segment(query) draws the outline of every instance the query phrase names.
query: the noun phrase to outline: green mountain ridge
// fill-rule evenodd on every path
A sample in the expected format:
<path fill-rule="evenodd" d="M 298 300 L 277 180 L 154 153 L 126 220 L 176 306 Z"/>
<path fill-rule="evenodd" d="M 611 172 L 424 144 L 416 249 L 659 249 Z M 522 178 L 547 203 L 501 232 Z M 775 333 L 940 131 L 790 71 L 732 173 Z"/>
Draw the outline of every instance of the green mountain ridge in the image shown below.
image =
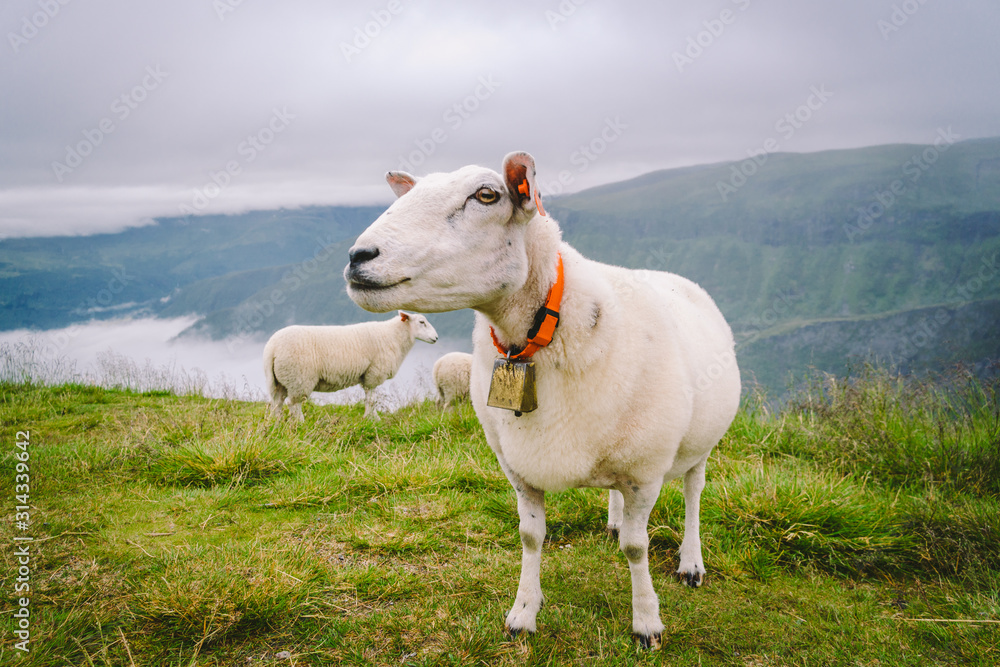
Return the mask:
<path fill-rule="evenodd" d="M 136 304 L 130 312 L 143 314 L 210 313 L 217 299 L 227 300 L 225 288 L 218 294 L 209 286 L 215 278 L 232 283 L 241 272 L 256 272 L 301 262 L 334 243 L 358 235 L 382 209 L 378 207 L 321 207 L 292 210 L 254 212 L 236 216 L 207 216 L 196 218 L 173 218 L 112 234 L 66 237 L 15 238 L 0 241 L 0 330 L 62 327 L 94 317 L 121 314 L 121 304 Z M 191 285 L 193 291 L 189 296 L 181 293 Z"/>
<path fill-rule="evenodd" d="M 778 153 L 732 162 L 659 171 L 545 201 L 547 210 L 562 226 L 564 238 L 590 258 L 637 269 L 668 270 L 695 280 L 711 293 L 734 328 L 745 373 L 775 389 L 809 365 L 836 373 L 865 352 L 891 358 L 914 323 L 947 312 L 951 328 L 964 327 L 978 335 L 940 335 L 897 366 L 908 371 L 930 370 L 959 361 L 977 363 L 1000 357 L 1000 327 L 994 326 L 1000 289 L 1000 137 L 929 145 L 892 145 L 804 154 Z M 0 329 L 59 327 L 89 318 L 137 314 L 199 317 L 184 336 L 262 340 L 286 324 L 340 324 L 386 317 L 362 311 L 347 298 L 341 274 L 352 242 L 384 207 L 314 207 L 305 209 L 166 220 L 115 235 L 0 240 Z M 470 311 L 433 315 L 432 320 L 442 336 L 469 336 Z"/>
<path fill-rule="evenodd" d="M 888 314 L 787 322 L 760 333 L 737 345 L 737 356 L 744 373 L 752 373 L 754 381 L 776 393 L 800 380 L 806 370 L 814 368 L 839 376 L 851 374 L 863 364 L 873 362 L 891 367 L 903 373 L 941 372 L 954 365 L 962 365 L 979 375 L 996 374 L 1000 360 L 1000 300 L 989 299 L 959 304 L 942 304 L 893 312 Z"/>

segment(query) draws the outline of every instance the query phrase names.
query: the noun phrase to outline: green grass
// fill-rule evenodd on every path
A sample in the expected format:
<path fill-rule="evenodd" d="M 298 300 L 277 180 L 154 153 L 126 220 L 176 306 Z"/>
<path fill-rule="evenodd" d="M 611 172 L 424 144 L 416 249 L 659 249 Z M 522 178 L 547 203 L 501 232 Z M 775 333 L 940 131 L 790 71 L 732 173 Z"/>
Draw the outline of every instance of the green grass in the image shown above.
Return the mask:
<path fill-rule="evenodd" d="M 267 424 L 263 404 L 73 385 L 0 384 L 1 494 L 11 508 L 2 527 L 4 572 L 16 572 L 12 536 L 31 534 L 31 654 L 17 658 L 6 627 L 17 602 L 10 582 L 0 592 L 5 627 L 0 663 L 37 666 L 336 664 L 415 665 L 994 665 L 1000 658 L 1000 494 L 998 385 L 959 374 L 935 384 L 897 378 L 876 369 L 863 369 L 853 380 L 818 380 L 789 408 L 774 413 L 760 397 L 749 397 L 711 460 L 701 515 L 708 578 L 703 589 L 688 590 L 672 579 L 682 527 L 683 499 L 679 482 L 666 486 L 650 520 L 651 566 L 666 629 L 661 652 L 643 652 L 630 640 L 630 586 L 627 562 L 604 532 L 607 492 L 588 489 L 548 495 L 542 583 L 546 596 L 536 635 L 512 641 L 502 635 L 502 621 L 516 591 L 520 554 L 514 496 L 486 444 L 469 404 L 442 413 L 429 402 L 402 408 L 375 424 L 361 419 L 361 406 L 306 406 L 306 424 Z M 31 527 L 20 532 L 13 520 L 15 433 L 30 429 Z"/>

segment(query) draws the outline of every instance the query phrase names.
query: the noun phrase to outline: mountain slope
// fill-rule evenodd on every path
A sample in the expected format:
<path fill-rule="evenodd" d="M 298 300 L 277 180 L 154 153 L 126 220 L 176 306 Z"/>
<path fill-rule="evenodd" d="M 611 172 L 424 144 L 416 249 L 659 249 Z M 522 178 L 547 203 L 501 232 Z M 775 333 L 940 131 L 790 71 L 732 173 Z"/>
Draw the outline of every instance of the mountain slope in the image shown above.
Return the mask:
<path fill-rule="evenodd" d="M 902 365 L 911 370 L 1000 356 L 1000 327 L 993 327 L 1000 285 L 1000 138 L 952 142 L 944 131 L 936 146 L 894 145 L 807 154 L 772 154 L 763 159 L 668 170 L 546 201 L 547 210 L 560 222 L 565 239 L 593 259 L 640 269 L 673 271 L 697 281 L 712 294 L 736 331 L 744 370 L 776 387 L 809 364 L 834 372 L 865 351 L 893 358 L 912 324 L 944 308 L 953 330 L 964 327 L 976 335 L 938 335 Z M 170 220 L 116 234 L 74 238 L 12 239 L 0 242 L 0 329 L 62 326 L 84 319 L 134 313 L 200 316 L 185 335 L 260 340 L 289 323 L 338 324 L 386 317 L 362 311 L 347 298 L 341 273 L 353 240 L 381 211 L 382 207 L 331 207 Z M 468 336 L 472 326 L 470 311 L 432 317 L 441 335 Z"/>
<path fill-rule="evenodd" d="M 111 234 L 76 237 L 17 238 L 0 241 L 0 330 L 19 328 L 54 328 L 95 317 L 108 317 L 137 311 L 160 312 L 162 301 L 189 285 L 227 275 L 229 281 L 240 272 L 278 267 L 309 258 L 327 246 L 358 235 L 380 209 L 368 207 L 342 207 L 247 213 L 239 216 L 211 216 L 160 220 L 155 224 Z M 209 313 L 215 307 L 213 297 L 204 284 L 194 292 L 205 298 L 189 298 L 183 312 Z"/>
<path fill-rule="evenodd" d="M 773 154 L 741 188 L 723 199 L 718 184 L 728 184 L 739 164 L 723 164 L 653 173 L 630 181 L 594 189 L 553 202 L 548 208 L 563 226 L 566 238 L 595 259 L 634 267 L 669 270 L 690 277 L 708 289 L 738 329 L 764 317 L 779 304 L 783 319 L 864 315 L 958 300 L 955 290 L 976 276 L 1000 248 L 1000 139 L 956 143 L 943 152 L 935 148 L 936 161 L 914 181 L 915 157 L 923 161 L 927 146 L 889 146 L 808 154 Z M 976 298 L 1000 295 L 1000 281 L 993 280 Z"/>
<path fill-rule="evenodd" d="M 802 380 L 807 371 L 814 368 L 842 377 L 863 363 L 874 361 L 906 373 L 939 372 L 956 364 L 968 365 L 977 373 L 997 373 L 996 365 L 1000 357 L 1000 300 L 988 299 L 974 302 L 917 308 L 876 316 L 867 316 L 820 321 L 787 323 L 756 335 L 738 346 L 737 355 L 745 377 L 750 373 L 753 379 L 776 394 Z"/>

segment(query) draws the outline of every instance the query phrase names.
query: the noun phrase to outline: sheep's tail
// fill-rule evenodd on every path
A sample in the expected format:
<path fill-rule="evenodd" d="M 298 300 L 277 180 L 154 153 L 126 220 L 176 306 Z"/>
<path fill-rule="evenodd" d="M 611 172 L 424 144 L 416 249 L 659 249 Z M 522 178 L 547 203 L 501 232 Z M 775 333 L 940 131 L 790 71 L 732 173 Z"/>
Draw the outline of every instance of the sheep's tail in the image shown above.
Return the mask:
<path fill-rule="evenodd" d="M 287 390 L 277 379 L 274 370 L 274 365 L 275 359 L 274 350 L 271 346 L 267 346 L 264 351 L 263 366 L 267 391 L 272 403 L 279 406 L 283 403 Z"/>

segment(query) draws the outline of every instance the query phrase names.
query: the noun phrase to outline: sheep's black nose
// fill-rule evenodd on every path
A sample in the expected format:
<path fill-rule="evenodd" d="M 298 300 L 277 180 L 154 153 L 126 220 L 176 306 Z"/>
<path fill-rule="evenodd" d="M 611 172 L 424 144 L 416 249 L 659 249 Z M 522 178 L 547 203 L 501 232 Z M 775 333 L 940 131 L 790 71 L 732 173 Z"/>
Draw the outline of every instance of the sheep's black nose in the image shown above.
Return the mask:
<path fill-rule="evenodd" d="M 349 256 L 350 258 L 350 265 L 353 267 L 360 265 L 379 256 L 379 250 L 376 246 L 375 248 L 359 248 L 351 249 Z"/>

